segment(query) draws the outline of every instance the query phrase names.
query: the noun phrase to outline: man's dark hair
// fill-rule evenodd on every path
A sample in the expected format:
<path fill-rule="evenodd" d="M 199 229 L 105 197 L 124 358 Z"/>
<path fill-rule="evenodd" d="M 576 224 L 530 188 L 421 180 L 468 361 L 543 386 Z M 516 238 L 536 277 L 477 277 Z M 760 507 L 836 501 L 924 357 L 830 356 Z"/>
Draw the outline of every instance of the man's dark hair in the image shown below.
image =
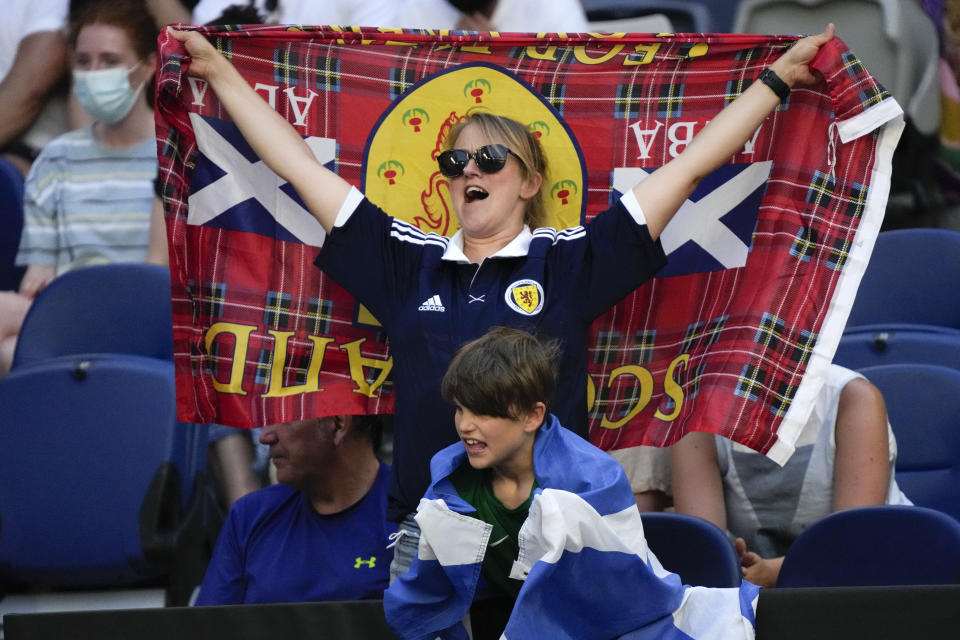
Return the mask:
<path fill-rule="evenodd" d="M 235 3 L 226 7 L 220 15 L 207 23 L 209 25 L 228 25 L 261 24 L 264 22 L 264 18 L 252 4 Z"/>
<path fill-rule="evenodd" d="M 379 453 L 382 444 L 383 434 L 383 419 L 389 416 L 371 415 L 354 415 L 352 418 L 352 431 L 357 437 L 361 437 L 369 441 L 373 449 L 374 453 Z"/>
<path fill-rule="evenodd" d="M 557 342 L 544 343 L 525 331 L 504 327 L 493 327 L 483 336 L 465 344 L 457 352 L 450 364 L 441 384 L 441 393 L 448 402 L 461 406 L 476 414 L 502 418 L 517 419 L 541 402 L 549 408 L 556 386 L 556 374 L 554 363 L 558 350 Z"/>

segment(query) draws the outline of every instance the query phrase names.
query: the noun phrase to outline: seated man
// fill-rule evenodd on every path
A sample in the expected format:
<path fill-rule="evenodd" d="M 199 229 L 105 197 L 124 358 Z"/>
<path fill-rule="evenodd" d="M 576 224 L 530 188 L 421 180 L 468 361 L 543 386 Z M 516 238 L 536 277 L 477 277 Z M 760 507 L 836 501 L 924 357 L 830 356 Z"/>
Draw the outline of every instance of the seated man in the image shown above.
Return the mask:
<path fill-rule="evenodd" d="M 221 531 L 197 599 L 197 605 L 211 605 L 380 598 L 388 582 L 392 552 L 388 547 L 390 534 L 395 532 L 396 525 L 386 520 L 386 489 L 390 469 L 376 457 L 383 431 L 379 417 L 347 415 L 303 420 L 263 427 L 259 441 L 269 446 L 278 484 L 244 495 L 231 509 Z"/>
<path fill-rule="evenodd" d="M 712 589 L 684 586 L 677 575 L 665 571 L 647 546 L 639 513 L 623 468 L 610 456 L 559 424 L 547 408 L 555 389 L 554 348 L 517 329 L 494 327 L 485 335 L 461 347 L 442 380 L 442 395 L 456 407 L 455 426 L 461 441 L 437 452 L 431 462 L 432 483 L 419 505 L 416 518 L 421 530 L 418 554 L 408 572 L 394 581 L 383 595 L 387 622 L 400 638 L 467 638 L 462 621 L 478 592 L 487 589 L 512 604 L 504 635 L 509 638 L 614 638 L 637 631 L 636 637 L 752 638 L 757 587 L 745 582 L 741 589 Z"/>
<path fill-rule="evenodd" d="M 797 440 L 795 451 L 782 467 L 757 452 L 719 436 L 703 432 L 689 433 L 672 447 L 674 504 L 676 511 L 702 517 L 731 532 L 742 561 L 744 578 L 765 588 L 775 586 L 783 558 L 790 544 L 804 529 L 832 512 L 860 506 L 887 504 L 912 504 L 895 483 L 896 444 L 880 391 L 860 374 L 838 365 L 830 365 L 823 388 Z"/>

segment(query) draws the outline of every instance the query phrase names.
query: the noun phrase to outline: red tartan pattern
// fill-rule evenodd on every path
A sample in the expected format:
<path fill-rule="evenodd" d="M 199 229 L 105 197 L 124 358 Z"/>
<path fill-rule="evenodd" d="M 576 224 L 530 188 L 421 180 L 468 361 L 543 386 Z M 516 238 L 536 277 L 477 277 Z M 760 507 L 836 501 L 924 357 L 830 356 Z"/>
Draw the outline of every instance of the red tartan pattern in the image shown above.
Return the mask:
<path fill-rule="evenodd" d="M 590 368 L 592 384 L 591 441 L 608 451 L 642 444 L 669 445 L 690 430 L 714 431 L 781 460 L 793 449 L 791 435 L 805 419 L 810 400 L 819 388 L 884 212 L 886 182 L 874 194 L 869 188 L 875 175 L 889 175 L 889 150 L 897 135 L 883 136 L 882 120 L 867 128 L 873 132 L 842 143 L 833 128 L 891 99 L 838 39 L 825 46 L 815 62 L 828 81 L 822 86 L 797 90 L 762 125 L 751 153 L 737 153 L 732 163 L 773 162 L 745 267 L 654 279 L 593 323 Z M 579 218 L 588 220 L 612 202 L 614 170 L 619 167 L 657 168 L 680 148 L 666 133 L 671 125 L 684 123 L 698 131 L 795 39 L 787 36 L 688 34 L 660 37 L 630 34 L 616 40 L 589 35 L 462 34 L 347 32 L 319 26 L 291 30 L 269 25 L 203 30 L 253 84 L 275 85 L 275 109 L 296 123 L 304 110 L 283 91 L 315 92 L 300 134 L 336 139 L 335 171 L 364 191 L 371 133 L 392 106 L 426 80 L 467 63 L 502 69 L 541 94 L 579 144 L 588 185 Z M 228 120 L 211 91 L 200 99 L 183 74 L 181 45 L 162 34 L 157 96 L 157 132 L 170 253 L 179 419 L 251 427 L 305 416 L 351 412 L 389 412 L 393 406 L 389 382 L 365 394 L 382 371 L 367 367 L 358 379 L 360 357 L 383 361 L 389 353 L 383 334 L 354 322 L 357 310 L 353 299 L 312 265 L 318 248 L 246 232 L 187 223 L 187 202 L 197 146 L 188 112 Z M 644 158 L 636 132 L 662 122 Z M 278 385 L 272 360 L 281 342 L 288 354 Z M 312 378 L 323 391 L 278 395 Z M 209 331 L 226 326 L 233 330 L 205 345 Z M 836 300 L 840 278 L 846 278 L 845 299 Z M 319 374 L 309 366 L 319 353 L 323 359 Z M 829 139 L 835 149 L 835 163 L 830 167 Z M 246 345 L 243 365 L 235 357 Z M 346 347 L 362 339 L 362 348 Z"/>

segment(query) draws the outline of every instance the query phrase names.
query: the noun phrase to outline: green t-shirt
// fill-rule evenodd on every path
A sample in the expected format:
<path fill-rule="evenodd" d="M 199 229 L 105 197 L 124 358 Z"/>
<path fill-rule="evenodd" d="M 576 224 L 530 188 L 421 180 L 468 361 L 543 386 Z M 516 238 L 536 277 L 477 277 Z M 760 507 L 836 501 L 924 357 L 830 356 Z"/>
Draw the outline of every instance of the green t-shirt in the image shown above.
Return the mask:
<path fill-rule="evenodd" d="M 516 599 L 523 584 L 522 580 L 513 579 L 509 577 L 512 566 L 519 553 L 519 531 L 529 512 L 531 497 L 515 509 L 507 509 L 495 496 L 492 487 L 490 470 L 475 470 L 467 461 L 451 474 L 451 480 L 458 494 L 478 511 L 471 516 L 490 524 L 493 528 L 482 565 L 482 573 L 490 586 L 511 598 Z M 538 486 L 535 480 L 530 495 Z"/>

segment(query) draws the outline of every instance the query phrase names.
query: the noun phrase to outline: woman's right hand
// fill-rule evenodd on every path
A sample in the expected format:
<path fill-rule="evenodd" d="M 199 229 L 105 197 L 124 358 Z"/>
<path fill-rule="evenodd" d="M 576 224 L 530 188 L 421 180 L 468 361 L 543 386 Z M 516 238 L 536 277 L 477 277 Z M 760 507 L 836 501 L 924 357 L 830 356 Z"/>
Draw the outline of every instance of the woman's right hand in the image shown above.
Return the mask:
<path fill-rule="evenodd" d="M 167 27 L 167 31 L 170 36 L 184 44 L 186 51 L 190 58 L 187 70 L 189 75 L 211 82 L 217 75 L 224 64 L 231 66 L 203 34 L 196 31 L 185 30 L 177 30 L 171 27 Z"/>
<path fill-rule="evenodd" d="M 181 31 L 168 27 L 168 34 L 183 44 L 189 57 L 187 74 L 207 81 L 232 120 L 259 157 L 279 176 L 291 184 L 326 232 L 331 232 L 337 215 L 351 188 L 350 184 L 319 162 L 298 131 L 261 96 L 253 88 L 228 59 L 221 55 L 204 35 L 196 31 Z"/>

